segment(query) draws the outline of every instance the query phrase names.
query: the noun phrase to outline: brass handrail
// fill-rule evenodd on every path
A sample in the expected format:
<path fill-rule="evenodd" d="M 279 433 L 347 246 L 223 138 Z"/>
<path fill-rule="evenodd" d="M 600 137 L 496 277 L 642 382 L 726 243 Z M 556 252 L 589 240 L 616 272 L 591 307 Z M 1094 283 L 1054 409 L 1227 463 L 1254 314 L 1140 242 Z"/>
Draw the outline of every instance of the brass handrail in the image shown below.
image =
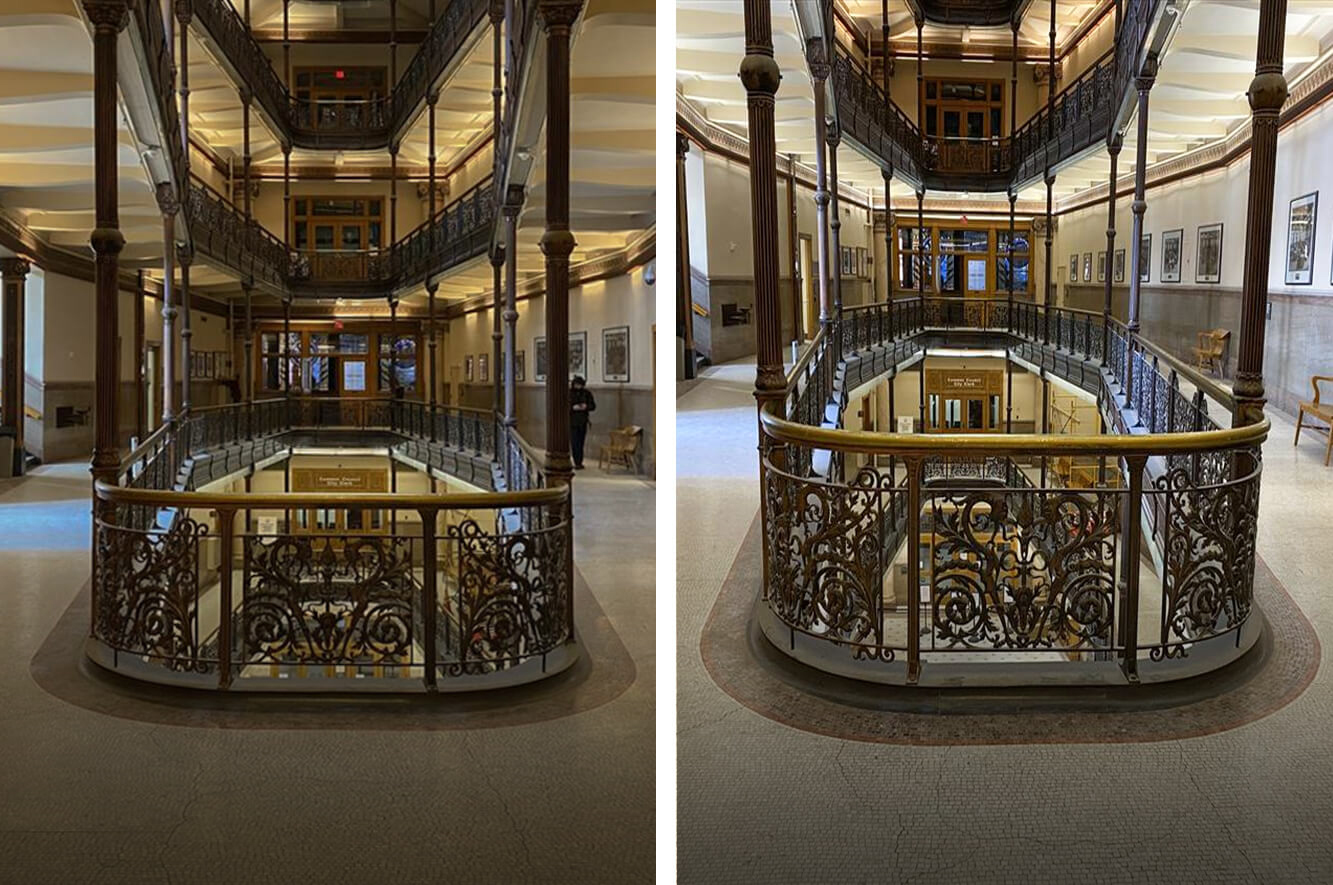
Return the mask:
<path fill-rule="evenodd" d="M 134 489 L 110 485 L 99 480 L 94 487 L 97 498 L 110 503 L 138 506 L 173 506 L 185 508 L 241 510 L 268 509 L 290 510 L 306 507 L 326 507 L 335 502 L 341 506 L 377 509 L 419 509 L 424 508 L 493 510 L 561 504 L 569 500 L 569 487 L 565 486 L 510 492 L 447 493 L 434 495 L 407 495 L 341 492 L 264 494 L 183 492 Z"/>
<path fill-rule="evenodd" d="M 815 448 L 863 454 L 941 456 L 956 455 L 1097 454 L 1120 457 L 1200 453 L 1260 444 L 1267 438 L 1271 423 L 1266 419 L 1259 423 L 1217 430 L 1159 434 L 1062 435 L 1056 434 L 902 434 L 873 431 L 816 427 L 789 421 L 776 414 L 773 403 L 766 403 L 759 415 L 764 432 L 777 441 Z"/>

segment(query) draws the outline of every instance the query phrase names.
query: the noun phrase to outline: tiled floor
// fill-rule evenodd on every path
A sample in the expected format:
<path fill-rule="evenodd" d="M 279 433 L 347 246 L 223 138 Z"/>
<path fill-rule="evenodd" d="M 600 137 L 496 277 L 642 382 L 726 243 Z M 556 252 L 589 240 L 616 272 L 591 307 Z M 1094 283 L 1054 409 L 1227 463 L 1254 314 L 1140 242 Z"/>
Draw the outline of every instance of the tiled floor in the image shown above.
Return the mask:
<path fill-rule="evenodd" d="M 24 479 L 0 482 L 0 645 L 6 652 L 0 671 L 0 883 L 227 883 L 650 882 L 653 868 L 654 492 L 652 484 L 587 470 L 576 483 L 576 555 L 579 569 L 635 663 L 636 679 L 625 693 L 598 708 L 532 724 L 476 730 L 428 731 L 376 730 L 372 721 L 355 730 L 289 730 L 266 727 L 261 716 L 234 728 L 158 725 L 103 715 L 64 703 L 37 686 L 28 665 L 89 573 L 88 473 L 85 465 L 49 466 Z"/>
<path fill-rule="evenodd" d="M 750 711 L 716 687 L 702 664 L 700 633 L 758 508 L 753 366 L 729 365 L 708 370 L 708 378 L 678 399 L 678 513 L 679 872 L 684 883 L 925 882 L 1329 882 L 1333 874 L 1333 682 L 1325 665 L 1302 696 L 1270 716 L 1236 729 L 1205 737 L 1155 743 L 991 746 L 898 746 L 836 739 L 790 728 Z M 1293 423 L 1275 415 L 1273 435 L 1266 446 L 1258 551 L 1319 633 L 1325 660 L 1333 651 L 1333 571 L 1327 556 L 1333 516 L 1333 471 L 1322 467 L 1322 447 L 1312 439 L 1292 448 Z"/>

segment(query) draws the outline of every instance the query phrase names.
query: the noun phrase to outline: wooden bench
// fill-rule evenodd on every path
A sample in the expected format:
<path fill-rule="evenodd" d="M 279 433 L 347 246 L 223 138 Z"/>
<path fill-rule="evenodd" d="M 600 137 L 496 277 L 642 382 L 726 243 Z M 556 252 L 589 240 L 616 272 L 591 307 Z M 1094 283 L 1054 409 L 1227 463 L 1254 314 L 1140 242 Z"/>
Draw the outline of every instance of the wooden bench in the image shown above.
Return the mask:
<path fill-rule="evenodd" d="M 1216 371 L 1221 376 L 1223 367 L 1223 356 L 1227 340 L 1230 335 L 1230 331 L 1225 329 L 1214 329 L 1199 332 L 1195 349 L 1196 367 L 1203 372 Z"/>
<path fill-rule="evenodd" d="M 1300 402 L 1299 412 L 1294 444 L 1298 444 L 1304 420 L 1307 414 L 1314 419 L 1328 425 L 1324 430 L 1329 436 L 1325 456 L 1325 466 L 1329 466 L 1330 458 L 1333 453 L 1333 403 L 1321 402 L 1320 382 L 1333 384 L 1333 376 L 1316 376 L 1311 377 L 1311 383 L 1314 394 L 1313 400 Z"/>
<path fill-rule="evenodd" d="M 643 431 L 642 426 L 628 425 L 610 431 L 610 442 L 601 446 L 598 465 L 609 472 L 611 465 L 620 464 L 632 472 L 637 472 L 637 454 Z"/>

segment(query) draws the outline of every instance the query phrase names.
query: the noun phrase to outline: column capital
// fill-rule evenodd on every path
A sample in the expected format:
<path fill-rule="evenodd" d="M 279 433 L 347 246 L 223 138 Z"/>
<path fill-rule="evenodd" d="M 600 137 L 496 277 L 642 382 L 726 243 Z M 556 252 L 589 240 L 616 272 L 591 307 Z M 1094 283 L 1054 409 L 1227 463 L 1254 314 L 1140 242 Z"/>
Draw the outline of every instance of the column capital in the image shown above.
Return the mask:
<path fill-rule="evenodd" d="M 684 132 L 676 131 L 676 147 L 678 156 L 682 158 L 688 153 L 690 144 L 690 139 Z"/>
<path fill-rule="evenodd" d="M 192 20 L 192 0 L 175 0 L 174 7 L 177 19 L 182 23 L 188 25 Z"/>
<path fill-rule="evenodd" d="M 538 0 L 537 5 L 538 16 L 547 32 L 558 29 L 568 29 L 578 17 L 583 7 L 583 0 Z"/>
<path fill-rule="evenodd" d="M 86 14 L 96 30 L 118 32 L 124 28 L 128 22 L 129 7 L 126 0 L 83 0 L 82 4 Z"/>
<path fill-rule="evenodd" d="M 31 264 L 29 260 L 21 256 L 6 258 L 0 258 L 0 274 L 6 282 L 17 277 L 20 281 L 28 275 L 31 269 Z"/>

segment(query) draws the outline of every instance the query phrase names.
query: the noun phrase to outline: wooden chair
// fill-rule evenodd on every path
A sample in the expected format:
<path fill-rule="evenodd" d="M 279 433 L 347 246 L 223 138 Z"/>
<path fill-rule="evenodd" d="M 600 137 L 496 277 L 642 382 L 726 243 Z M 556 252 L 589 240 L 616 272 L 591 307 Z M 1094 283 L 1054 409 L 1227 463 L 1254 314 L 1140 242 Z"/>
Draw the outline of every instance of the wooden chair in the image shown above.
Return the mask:
<path fill-rule="evenodd" d="M 1220 376 L 1223 366 L 1223 356 L 1226 343 L 1231 331 L 1224 329 L 1213 329 L 1199 332 L 1195 349 L 1196 366 L 1201 372 L 1216 371 Z"/>
<path fill-rule="evenodd" d="M 1314 393 L 1313 401 L 1300 401 L 1299 413 L 1294 444 L 1298 444 L 1304 420 L 1307 414 L 1329 426 L 1323 430 L 1329 435 L 1325 456 L 1325 466 L 1329 466 L 1330 458 L 1333 453 L 1333 403 L 1321 402 L 1320 382 L 1333 384 L 1333 376 L 1315 376 L 1311 377 L 1311 382 Z"/>
<path fill-rule="evenodd" d="M 601 446 L 599 457 L 599 466 L 603 469 L 609 471 L 612 465 L 620 464 L 632 472 L 637 472 L 637 454 L 643 431 L 642 426 L 628 425 L 624 427 L 611 430 L 609 443 Z"/>

